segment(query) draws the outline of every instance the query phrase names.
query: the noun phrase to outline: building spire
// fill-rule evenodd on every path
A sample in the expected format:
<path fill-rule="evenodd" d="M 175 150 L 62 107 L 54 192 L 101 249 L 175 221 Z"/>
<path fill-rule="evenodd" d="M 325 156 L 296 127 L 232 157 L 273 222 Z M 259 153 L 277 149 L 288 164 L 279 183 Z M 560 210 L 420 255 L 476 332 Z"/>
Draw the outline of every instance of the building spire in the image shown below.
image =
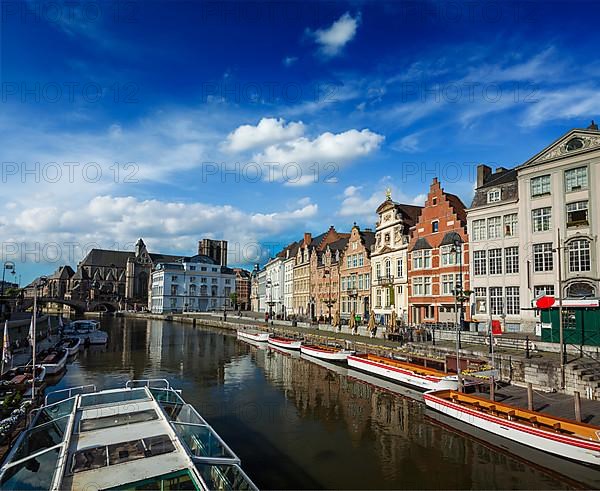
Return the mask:
<path fill-rule="evenodd" d="M 386 200 L 390 200 L 390 202 L 392 198 L 391 197 L 391 189 L 392 188 L 388 187 L 386 189 Z"/>

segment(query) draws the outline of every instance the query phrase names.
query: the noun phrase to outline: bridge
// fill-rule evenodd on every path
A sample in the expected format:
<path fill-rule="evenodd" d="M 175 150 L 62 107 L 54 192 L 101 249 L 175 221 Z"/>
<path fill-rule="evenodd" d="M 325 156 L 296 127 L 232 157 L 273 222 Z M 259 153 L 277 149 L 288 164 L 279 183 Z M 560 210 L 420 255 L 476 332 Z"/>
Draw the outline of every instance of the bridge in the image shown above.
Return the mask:
<path fill-rule="evenodd" d="M 65 305 L 75 310 L 76 314 L 82 314 L 85 312 L 97 311 L 114 312 L 119 310 L 119 304 L 115 301 L 104 300 L 92 301 L 87 301 L 47 297 L 38 297 L 37 300 L 38 304 L 46 304 L 51 303 Z M 27 310 L 33 308 L 33 298 L 25 298 L 21 304 L 22 310 Z"/>

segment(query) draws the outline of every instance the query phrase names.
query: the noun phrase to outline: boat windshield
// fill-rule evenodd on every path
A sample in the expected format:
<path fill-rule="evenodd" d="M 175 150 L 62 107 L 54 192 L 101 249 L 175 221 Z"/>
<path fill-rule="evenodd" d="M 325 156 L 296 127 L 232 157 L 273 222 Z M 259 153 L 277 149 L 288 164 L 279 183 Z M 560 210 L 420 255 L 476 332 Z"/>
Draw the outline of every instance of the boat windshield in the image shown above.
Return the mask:
<path fill-rule="evenodd" d="M 255 490 L 255 487 L 238 465 L 227 465 L 225 464 L 217 465 L 197 464 L 196 466 L 202 478 L 207 485 L 208 489 L 217 490 Z"/>
<path fill-rule="evenodd" d="M 30 428 L 22 433 L 7 458 L 0 479 L 0 488 L 4 490 L 41 489 L 50 489 L 59 459 L 66 441 L 67 428 L 75 406 L 75 396 L 43 408 L 38 412 Z"/>
<path fill-rule="evenodd" d="M 182 470 L 154 477 L 126 484 L 126 485 L 110 488 L 105 491 L 117 491 L 168 490 L 196 490 L 198 491 L 203 489 L 188 470 Z"/>

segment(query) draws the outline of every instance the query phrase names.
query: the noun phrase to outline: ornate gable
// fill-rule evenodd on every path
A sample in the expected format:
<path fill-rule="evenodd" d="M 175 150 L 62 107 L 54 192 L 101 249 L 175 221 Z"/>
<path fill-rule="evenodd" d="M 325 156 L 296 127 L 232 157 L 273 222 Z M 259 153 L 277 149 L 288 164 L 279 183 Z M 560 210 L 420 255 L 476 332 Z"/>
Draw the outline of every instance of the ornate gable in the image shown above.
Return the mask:
<path fill-rule="evenodd" d="M 570 131 L 537 154 L 519 167 L 527 167 L 556 159 L 569 155 L 575 155 L 595 149 L 600 148 L 600 131 L 593 129 L 575 129 Z"/>

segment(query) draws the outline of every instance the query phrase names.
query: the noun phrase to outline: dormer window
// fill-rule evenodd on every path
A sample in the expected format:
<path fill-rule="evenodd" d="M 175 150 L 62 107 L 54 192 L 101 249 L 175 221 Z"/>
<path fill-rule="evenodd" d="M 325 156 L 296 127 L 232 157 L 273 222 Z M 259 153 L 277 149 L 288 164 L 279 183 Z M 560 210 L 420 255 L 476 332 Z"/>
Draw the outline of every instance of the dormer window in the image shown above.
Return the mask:
<path fill-rule="evenodd" d="M 501 190 L 499 189 L 493 189 L 487 192 L 487 203 L 492 203 L 499 202 L 501 199 Z"/>

